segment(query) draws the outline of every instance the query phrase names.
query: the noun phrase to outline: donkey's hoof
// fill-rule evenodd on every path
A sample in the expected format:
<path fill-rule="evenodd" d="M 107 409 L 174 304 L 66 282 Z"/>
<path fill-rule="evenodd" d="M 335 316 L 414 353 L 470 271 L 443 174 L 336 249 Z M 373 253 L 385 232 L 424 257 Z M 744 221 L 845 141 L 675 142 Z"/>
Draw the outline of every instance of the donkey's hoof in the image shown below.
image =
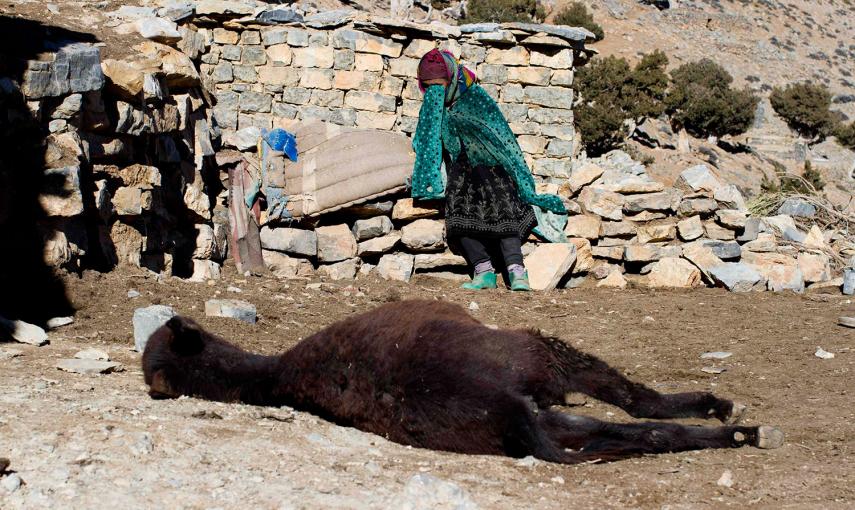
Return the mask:
<path fill-rule="evenodd" d="M 778 428 L 770 426 L 759 426 L 757 432 L 757 447 L 763 449 L 775 449 L 781 447 L 784 442 L 784 433 Z"/>
<path fill-rule="evenodd" d="M 731 425 L 739 423 L 745 414 L 748 406 L 734 402 L 731 410 L 728 414 L 722 421 L 726 424 Z"/>

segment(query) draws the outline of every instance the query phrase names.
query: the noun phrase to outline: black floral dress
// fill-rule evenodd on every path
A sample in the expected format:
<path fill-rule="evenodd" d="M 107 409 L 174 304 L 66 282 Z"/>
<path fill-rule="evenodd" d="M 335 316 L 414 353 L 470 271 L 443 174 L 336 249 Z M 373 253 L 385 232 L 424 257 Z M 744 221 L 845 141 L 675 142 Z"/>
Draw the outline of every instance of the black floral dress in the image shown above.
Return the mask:
<path fill-rule="evenodd" d="M 446 229 L 449 237 L 503 238 L 516 236 L 520 239 L 525 239 L 536 224 L 536 218 L 533 208 L 521 200 L 515 184 L 511 178 L 501 167 L 471 166 L 464 149 L 456 161 L 450 163 L 446 153 L 448 183 L 446 191 Z"/>

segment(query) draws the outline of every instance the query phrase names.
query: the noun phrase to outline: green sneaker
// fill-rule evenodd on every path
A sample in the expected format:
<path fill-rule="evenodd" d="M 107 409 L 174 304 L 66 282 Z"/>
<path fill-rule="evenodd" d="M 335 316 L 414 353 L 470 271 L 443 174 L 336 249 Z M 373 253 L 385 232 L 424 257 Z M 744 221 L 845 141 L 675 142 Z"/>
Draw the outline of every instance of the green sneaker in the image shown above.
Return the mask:
<path fill-rule="evenodd" d="M 471 282 L 464 283 L 461 287 L 468 290 L 472 290 L 493 289 L 497 288 L 497 276 L 495 272 L 487 272 L 479 273 L 474 276 Z"/>
<path fill-rule="evenodd" d="M 517 276 L 513 273 L 509 273 L 510 281 L 511 284 L 510 287 L 512 291 L 532 291 L 529 283 L 527 270 L 525 271 L 522 276 Z"/>

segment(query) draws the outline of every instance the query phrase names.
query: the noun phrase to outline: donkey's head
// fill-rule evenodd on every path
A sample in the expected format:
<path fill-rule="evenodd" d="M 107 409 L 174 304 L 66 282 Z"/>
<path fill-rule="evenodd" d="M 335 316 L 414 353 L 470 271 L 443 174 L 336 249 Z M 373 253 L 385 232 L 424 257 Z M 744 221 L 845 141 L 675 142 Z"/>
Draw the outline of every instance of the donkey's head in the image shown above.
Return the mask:
<path fill-rule="evenodd" d="M 149 394 L 154 398 L 174 398 L 182 395 L 202 397 L 215 400 L 235 400 L 231 369 L 238 360 L 246 356 L 244 352 L 202 329 L 200 325 L 186 317 L 177 316 L 172 318 L 152 334 L 147 343 L 142 360 L 145 381 L 150 387 Z"/>

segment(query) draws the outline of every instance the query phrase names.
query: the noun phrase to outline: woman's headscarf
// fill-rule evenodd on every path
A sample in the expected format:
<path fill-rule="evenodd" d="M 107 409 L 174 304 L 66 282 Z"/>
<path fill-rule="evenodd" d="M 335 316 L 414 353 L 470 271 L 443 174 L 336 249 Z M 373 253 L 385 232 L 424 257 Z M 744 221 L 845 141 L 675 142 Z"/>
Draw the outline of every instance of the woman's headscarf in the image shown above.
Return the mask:
<path fill-rule="evenodd" d="M 420 90 L 424 93 L 425 89 L 423 81 L 442 78 L 448 80 L 449 84 L 446 88 L 445 101 L 446 106 L 453 103 L 477 81 L 476 75 L 468 68 L 460 64 L 453 54 L 446 50 L 433 49 L 423 56 L 418 67 L 418 80 Z"/>

